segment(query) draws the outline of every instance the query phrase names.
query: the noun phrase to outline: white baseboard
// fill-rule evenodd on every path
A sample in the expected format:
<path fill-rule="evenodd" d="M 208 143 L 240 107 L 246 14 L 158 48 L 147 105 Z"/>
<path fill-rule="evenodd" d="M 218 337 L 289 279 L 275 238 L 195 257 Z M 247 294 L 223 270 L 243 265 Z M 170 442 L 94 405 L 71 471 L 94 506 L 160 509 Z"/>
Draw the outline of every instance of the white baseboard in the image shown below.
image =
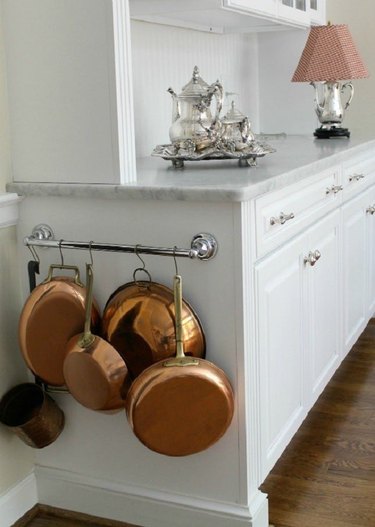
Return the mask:
<path fill-rule="evenodd" d="M 37 480 L 39 503 L 105 518 L 132 523 L 144 527 L 209 527 L 268 527 L 268 504 L 266 495 L 258 492 L 250 507 L 206 500 L 158 491 L 141 487 L 128 486 L 81 475 L 68 471 L 37 466 L 35 470 Z"/>
<path fill-rule="evenodd" d="M 36 478 L 33 472 L 29 476 L 11 488 L 5 493 L 0 496 L 0 527 L 10 527 L 38 502 Z"/>

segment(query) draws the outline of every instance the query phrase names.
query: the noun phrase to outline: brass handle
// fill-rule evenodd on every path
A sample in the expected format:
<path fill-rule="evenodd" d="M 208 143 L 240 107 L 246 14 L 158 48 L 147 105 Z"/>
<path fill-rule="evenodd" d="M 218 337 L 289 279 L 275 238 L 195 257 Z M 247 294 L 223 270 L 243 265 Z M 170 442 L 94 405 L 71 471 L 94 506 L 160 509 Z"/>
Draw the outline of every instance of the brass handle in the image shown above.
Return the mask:
<path fill-rule="evenodd" d="M 358 181 L 365 178 L 365 176 L 362 172 L 361 174 L 354 174 L 349 177 L 349 182 Z"/>
<path fill-rule="evenodd" d="M 333 193 L 333 194 L 337 194 L 338 192 L 343 190 L 343 186 L 341 185 L 333 185 L 330 187 L 326 188 L 326 193 L 327 195 Z"/>
<path fill-rule="evenodd" d="M 366 210 L 367 213 L 373 215 L 375 214 L 375 205 L 371 205 L 373 206 L 368 207 Z"/>
<path fill-rule="evenodd" d="M 316 250 L 314 251 L 310 251 L 307 256 L 304 257 L 304 262 L 305 264 L 309 264 L 310 266 L 314 266 L 319 259 L 320 259 L 321 255 L 320 251 Z"/>
<path fill-rule="evenodd" d="M 50 265 L 47 277 L 46 278 L 43 282 L 43 283 L 47 283 L 51 281 L 53 277 L 53 273 L 55 269 L 64 270 L 74 271 L 75 275 L 74 278 L 74 282 L 78 285 L 83 287 L 83 284 L 81 283 L 80 276 L 80 272 L 78 267 L 77 266 L 67 265 L 62 265 L 52 264 L 54 265 Z"/>
<path fill-rule="evenodd" d="M 286 214 L 282 212 L 281 211 L 278 218 L 272 217 L 270 219 L 270 224 L 272 225 L 279 224 L 283 225 L 284 224 L 295 217 L 293 213 Z"/>

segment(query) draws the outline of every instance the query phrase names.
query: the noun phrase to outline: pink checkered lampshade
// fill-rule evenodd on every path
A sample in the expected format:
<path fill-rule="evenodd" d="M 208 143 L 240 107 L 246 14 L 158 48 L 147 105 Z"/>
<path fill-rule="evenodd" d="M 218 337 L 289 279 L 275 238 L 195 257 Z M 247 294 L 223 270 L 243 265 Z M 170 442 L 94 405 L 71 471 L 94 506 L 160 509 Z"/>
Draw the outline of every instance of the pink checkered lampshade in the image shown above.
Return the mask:
<path fill-rule="evenodd" d="M 328 25 L 324 26 L 317 26 L 311 28 L 305 47 L 296 70 L 291 82 L 332 81 L 347 80 L 368 77 L 368 72 L 360 57 L 352 38 L 347 25 Z"/>

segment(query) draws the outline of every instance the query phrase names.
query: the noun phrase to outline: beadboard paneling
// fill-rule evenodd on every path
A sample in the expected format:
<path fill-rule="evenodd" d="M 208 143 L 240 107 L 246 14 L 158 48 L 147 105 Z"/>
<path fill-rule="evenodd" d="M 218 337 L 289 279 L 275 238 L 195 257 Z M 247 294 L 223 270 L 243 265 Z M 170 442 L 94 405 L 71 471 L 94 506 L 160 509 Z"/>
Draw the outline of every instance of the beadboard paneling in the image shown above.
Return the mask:
<path fill-rule="evenodd" d="M 136 146 L 137 157 L 149 156 L 155 145 L 170 142 L 168 133 L 172 114 L 172 101 L 167 89 L 171 86 L 178 94 L 190 79 L 195 65 L 199 67 L 202 78 L 210 84 L 218 78 L 222 83 L 226 92 L 234 92 L 239 95 L 234 96 L 238 107 L 243 113 L 249 116 L 255 130 L 258 128 L 258 75 L 257 38 L 255 34 L 237 35 L 221 35 L 136 21 L 131 21 L 131 28 L 133 70 Z M 230 102 L 229 95 L 226 99 L 226 106 L 223 110 L 223 115 Z"/>

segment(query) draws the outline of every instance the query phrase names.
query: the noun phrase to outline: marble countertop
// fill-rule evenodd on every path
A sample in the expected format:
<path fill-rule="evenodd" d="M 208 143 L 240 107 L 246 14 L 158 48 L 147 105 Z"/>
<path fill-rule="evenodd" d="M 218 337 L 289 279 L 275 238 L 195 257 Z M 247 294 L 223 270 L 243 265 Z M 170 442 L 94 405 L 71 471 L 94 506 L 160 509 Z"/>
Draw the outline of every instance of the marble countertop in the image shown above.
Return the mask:
<path fill-rule="evenodd" d="M 235 160 L 186 162 L 184 169 L 174 169 L 171 163 L 155 157 L 151 157 L 137 160 L 137 181 L 123 185 L 42 183 L 12 183 L 7 185 L 7 190 L 22 195 L 78 197 L 106 199 L 139 200 L 245 201 L 270 191 L 282 188 L 334 165 L 365 154 L 375 147 L 375 139 L 361 137 L 319 140 L 309 136 L 290 136 L 274 140 L 268 139 L 268 143 L 275 148 L 276 152 L 258 159 L 258 167 L 239 167 Z"/>

